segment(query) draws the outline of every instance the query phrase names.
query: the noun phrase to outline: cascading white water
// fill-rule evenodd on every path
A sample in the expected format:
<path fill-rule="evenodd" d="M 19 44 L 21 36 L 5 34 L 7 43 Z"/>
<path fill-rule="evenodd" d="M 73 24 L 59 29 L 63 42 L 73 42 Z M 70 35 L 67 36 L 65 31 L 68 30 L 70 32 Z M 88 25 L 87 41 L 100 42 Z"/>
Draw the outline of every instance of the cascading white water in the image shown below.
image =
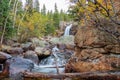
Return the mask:
<path fill-rule="evenodd" d="M 64 33 L 64 36 L 69 35 L 70 35 L 70 30 L 72 26 L 72 24 L 71 24 L 67 26 Z"/>
<path fill-rule="evenodd" d="M 52 52 L 51 56 L 48 57 L 48 58 L 41 60 L 42 61 L 38 64 L 40 65 L 33 65 L 35 66 L 33 70 L 33 72 L 37 72 L 50 73 L 57 73 L 56 66 L 56 65 L 60 67 L 60 69 L 59 67 L 60 72 L 64 72 L 64 66 L 66 62 L 67 61 L 60 56 L 64 55 L 61 53 L 59 53 L 59 47 L 58 49 L 56 45 L 52 50 Z"/>
<path fill-rule="evenodd" d="M 51 73 L 63 73 L 65 68 L 65 65 L 69 59 L 71 55 L 72 54 L 67 54 L 63 52 L 62 54 L 57 46 L 56 46 L 52 48 L 52 54 L 48 57 L 40 61 L 39 65 L 35 65 L 34 69 L 31 71 L 36 72 Z M 67 26 L 65 30 L 64 35 L 66 37 L 70 35 L 70 30 L 72 26 L 72 24 L 71 24 Z"/>
<path fill-rule="evenodd" d="M 52 50 L 52 52 L 56 52 L 60 50 L 58 49 L 56 45 Z"/>

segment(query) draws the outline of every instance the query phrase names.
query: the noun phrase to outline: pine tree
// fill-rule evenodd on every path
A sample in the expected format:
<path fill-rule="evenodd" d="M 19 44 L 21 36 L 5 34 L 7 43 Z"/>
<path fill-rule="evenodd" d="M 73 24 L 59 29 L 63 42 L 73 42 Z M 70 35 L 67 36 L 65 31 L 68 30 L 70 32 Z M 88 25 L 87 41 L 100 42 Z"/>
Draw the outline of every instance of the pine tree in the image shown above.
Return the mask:
<path fill-rule="evenodd" d="M 61 8 L 60 15 L 60 21 L 64 21 L 64 13 L 62 9 Z"/>
<path fill-rule="evenodd" d="M 43 8 L 41 10 L 41 14 L 46 15 L 46 8 L 45 4 L 43 4 Z"/>
<path fill-rule="evenodd" d="M 33 5 L 33 0 L 26 0 L 26 5 L 25 6 L 29 13 L 32 13 Z"/>
<path fill-rule="evenodd" d="M 55 13 L 58 13 L 57 5 L 56 2 L 54 8 L 55 6 Z"/>
<path fill-rule="evenodd" d="M 57 4 L 55 2 L 54 11 L 53 17 L 54 25 L 57 29 L 59 26 L 59 13 L 57 8 Z"/>
<path fill-rule="evenodd" d="M 39 5 L 40 5 L 38 0 L 35 0 L 33 4 L 34 9 L 39 12 Z"/>

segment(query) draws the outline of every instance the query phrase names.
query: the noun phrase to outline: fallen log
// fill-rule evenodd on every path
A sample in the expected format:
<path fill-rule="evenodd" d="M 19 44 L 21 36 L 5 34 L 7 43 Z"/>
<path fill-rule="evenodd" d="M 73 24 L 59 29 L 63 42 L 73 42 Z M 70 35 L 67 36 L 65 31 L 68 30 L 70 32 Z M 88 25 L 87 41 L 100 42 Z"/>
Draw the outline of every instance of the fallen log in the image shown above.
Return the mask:
<path fill-rule="evenodd" d="M 54 79 L 58 79 L 73 78 L 79 78 L 87 80 L 120 80 L 120 71 L 105 71 L 103 72 L 90 72 L 76 73 L 67 73 L 53 74 L 46 74 L 42 73 L 28 72 L 23 72 L 23 77 L 26 78 L 38 78 L 51 79 L 51 78 Z"/>
<path fill-rule="evenodd" d="M 39 68 L 56 68 L 56 65 L 51 65 L 43 66 L 45 65 L 41 66 L 43 65 L 39 66 Z M 64 68 L 66 66 L 64 65 L 58 65 L 58 68 Z"/>

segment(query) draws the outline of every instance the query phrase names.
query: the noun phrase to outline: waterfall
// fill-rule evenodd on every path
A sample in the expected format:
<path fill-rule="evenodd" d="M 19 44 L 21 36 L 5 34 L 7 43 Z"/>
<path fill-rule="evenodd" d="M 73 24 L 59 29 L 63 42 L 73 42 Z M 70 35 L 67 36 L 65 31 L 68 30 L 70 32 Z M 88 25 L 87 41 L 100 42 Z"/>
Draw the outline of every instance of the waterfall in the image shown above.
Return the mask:
<path fill-rule="evenodd" d="M 69 35 L 70 35 L 70 30 L 72 26 L 72 24 L 71 24 L 67 26 L 64 33 L 64 36 Z"/>
<path fill-rule="evenodd" d="M 38 64 L 40 65 L 33 65 L 35 66 L 33 70 L 31 71 L 36 72 L 50 73 L 58 73 L 60 70 L 61 73 L 64 72 L 64 66 L 66 62 L 66 59 L 62 58 L 65 56 L 63 54 L 59 52 L 59 48 L 56 46 L 52 48 L 52 52 L 51 56 L 50 56 L 45 59 L 41 60 L 42 61 Z M 59 70 L 56 69 L 60 68 L 59 69 Z M 59 68 L 56 68 L 57 67 Z"/>

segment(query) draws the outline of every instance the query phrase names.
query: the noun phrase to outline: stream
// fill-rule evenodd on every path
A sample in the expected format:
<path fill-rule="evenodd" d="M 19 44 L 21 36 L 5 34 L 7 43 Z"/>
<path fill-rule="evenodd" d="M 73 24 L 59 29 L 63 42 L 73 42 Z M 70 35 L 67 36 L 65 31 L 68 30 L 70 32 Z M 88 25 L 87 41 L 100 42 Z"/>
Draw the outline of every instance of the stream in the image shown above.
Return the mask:
<path fill-rule="evenodd" d="M 33 49 L 32 51 L 28 49 L 29 50 L 24 53 L 25 54 L 26 54 L 26 58 L 23 54 L 20 55 L 20 54 L 15 55 L 13 54 L 13 56 L 9 59 L 7 61 L 9 64 L 9 76 L 5 77 L 6 78 L 2 80 L 23 80 L 23 78 L 21 72 L 28 71 L 28 72 L 32 72 L 49 73 L 56 74 L 60 73 L 64 73 L 66 63 L 68 62 L 74 52 L 75 51 L 67 49 L 65 44 L 68 44 L 71 48 L 71 43 L 73 46 L 74 42 L 74 38 L 73 36 L 69 36 L 70 34 L 70 30 L 72 26 L 72 24 L 71 24 L 67 26 L 66 27 L 64 35 L 59 38 L 55 37 L 57 38 L 52 38 L 51 41 L 52 39 L 51 43 L 53 41 L 54 46 L 52 48 L 48 48 L 51 50 L 51 54 L 45 58 L 40 60 L 36 58 L 38 58 L 38 57 L 35 51 Z M 18 53 L 23 53 L 23 51 L 21 47 L 18 48 L 13 48 L 13 51 L 11 50 L 13 53 Z M 30 45 L 32 44 L 27 44 L 27 48 Z M 37 47 L 44 48 L 40 46 L 39 46 Z M 55 44 L 59 44 L 59 48 L 58 45 Z M 25 48 L 26 50 L 26 46 L 25 44 Z M 14 50 L 16 51 L 18 52 L 14 52 Z M 0 68 L 1 69 L 2 69 L 1 65 Z M 39 43 L 38 41 L 37 45 Z M 39 61 L 39 63 L 36 62 Z M 44 44 L 43 42 L 42 44 Z M 23 48 L 24 50 L 24 47 Z"/>
<path fill-rule="evenodd" d="M 37 66 L 35 63 L 34 70 L 33 68 L 32 72 L 36 72 L 49 73 L 63 73 L 64 71 L 65 64 L 66 64 L 73 53 L 72 52 L 66 53 L 60 53 L 58 48 L 55 46 L 52 51 L 52 54 L 48 57 L 40 61 L 40 62 Z"/>
<path fill-rule="evenodd" d="M 52 49 L 52 54 L 48 57 L 40 61 L 41 62 L 37 65 L 38 64 L 34 64 L 34 69 L 32 69 L 32 72 L 36 72 L 49 73 L 63 73 L 64 71 L 65 65 L 68 61 L 73 53 L 74 52 L 70 52 L 66 54 L 66 52 L 61 53 L 57 47 L 58 46 L 54 46 Z M 68 27 L 67 25 L 63 36 L 69 36 L 70 34 L 70 30 L 72 26 L 72 24 L 69 24 Z"/>

